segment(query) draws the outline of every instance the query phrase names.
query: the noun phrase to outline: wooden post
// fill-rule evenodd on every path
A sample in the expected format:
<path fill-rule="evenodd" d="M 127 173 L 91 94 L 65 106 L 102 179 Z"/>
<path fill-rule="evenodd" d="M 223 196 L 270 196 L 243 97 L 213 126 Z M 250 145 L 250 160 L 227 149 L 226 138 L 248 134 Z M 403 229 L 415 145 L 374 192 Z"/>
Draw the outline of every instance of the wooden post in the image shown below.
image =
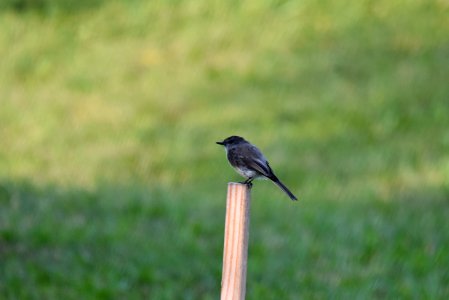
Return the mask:
<path fill-rule="evenodd" d="M 221 296 L 221 300 L 245 300 L 246 284 L 247 258 L 248 248 L 250 209 L 250 189 L 244 184 L 229 182 L 228 182 L 225 228 L 224 247 L 223 258 L 222 277 Z"/>

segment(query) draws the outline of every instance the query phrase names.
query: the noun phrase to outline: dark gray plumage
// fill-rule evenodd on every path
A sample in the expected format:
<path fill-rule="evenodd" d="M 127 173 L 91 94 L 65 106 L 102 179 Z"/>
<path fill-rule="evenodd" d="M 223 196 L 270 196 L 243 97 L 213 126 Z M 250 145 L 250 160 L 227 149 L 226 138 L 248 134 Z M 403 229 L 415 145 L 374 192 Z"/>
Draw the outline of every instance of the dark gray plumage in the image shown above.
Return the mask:
<path fill-rule="evenodd" d="M 259 149 L 241 137 L 237 136 L 230 136 L 223 141 L 216 143 L 224 146 L 226 150 L 228 160 L 238 173 L 247 179 L 243 183 L 251 185 L 251 182 L 256 178 L 261 177 L 265 177 L 271 180 L 275 183 L 293 200 L 298 200 L 283 183 L 277 178 L 266 159 Z"/>

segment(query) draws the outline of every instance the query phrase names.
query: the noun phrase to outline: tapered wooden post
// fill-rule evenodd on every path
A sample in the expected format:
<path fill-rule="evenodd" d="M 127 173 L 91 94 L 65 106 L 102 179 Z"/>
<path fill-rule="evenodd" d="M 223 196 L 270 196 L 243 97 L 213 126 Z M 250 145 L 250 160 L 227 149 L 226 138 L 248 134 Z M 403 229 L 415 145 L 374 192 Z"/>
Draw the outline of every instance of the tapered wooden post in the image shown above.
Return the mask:
<path fill-rule="evenodd" d="M 247 261 L 250 215 L 250 189 L 244 184 L 230 182 L 228 183 L 226 211 L 225 230 L 223 260 L 222 277 L 221 296 L 221 300 L 241 300 L 245 299 L 246 285 Z"/>

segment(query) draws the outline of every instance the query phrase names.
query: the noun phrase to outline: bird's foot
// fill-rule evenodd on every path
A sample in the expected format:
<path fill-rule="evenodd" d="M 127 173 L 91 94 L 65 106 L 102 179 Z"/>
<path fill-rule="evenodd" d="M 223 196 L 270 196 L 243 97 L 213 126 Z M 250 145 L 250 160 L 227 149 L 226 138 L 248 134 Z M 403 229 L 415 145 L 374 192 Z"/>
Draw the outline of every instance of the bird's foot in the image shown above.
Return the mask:
<path fill-rule="evenodd" d="M 242 182 L 239 182 L 239 183 L 247 185 L 248 188 L 251 189 L 253 185 L 252 182 L 253 178 L 250 178 Z"/>

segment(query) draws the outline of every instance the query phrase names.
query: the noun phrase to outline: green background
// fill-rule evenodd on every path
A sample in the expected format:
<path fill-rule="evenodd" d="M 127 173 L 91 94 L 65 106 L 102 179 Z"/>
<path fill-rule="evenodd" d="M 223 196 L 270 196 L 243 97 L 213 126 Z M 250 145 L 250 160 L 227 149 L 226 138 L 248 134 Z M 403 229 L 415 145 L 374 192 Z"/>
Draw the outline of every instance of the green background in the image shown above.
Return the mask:
<path fill-rule="evenodd" d="M 3 0 L 0 9 L 0 295 L 1 299 L 218 299 L 220 290 L 226 187 L 227 182 L 242 180 L 229 166 L 217 141 L 234 134 L 243 136 L 261 148 L 276 173 L 301 200 L 293 203 L 270 181 L 256 181 L 253 187 L 247 287 L 247 299 L 448 299 L 449 288 L 449 1 L 385 1 L 274 1 L 135 1 Z"/>

